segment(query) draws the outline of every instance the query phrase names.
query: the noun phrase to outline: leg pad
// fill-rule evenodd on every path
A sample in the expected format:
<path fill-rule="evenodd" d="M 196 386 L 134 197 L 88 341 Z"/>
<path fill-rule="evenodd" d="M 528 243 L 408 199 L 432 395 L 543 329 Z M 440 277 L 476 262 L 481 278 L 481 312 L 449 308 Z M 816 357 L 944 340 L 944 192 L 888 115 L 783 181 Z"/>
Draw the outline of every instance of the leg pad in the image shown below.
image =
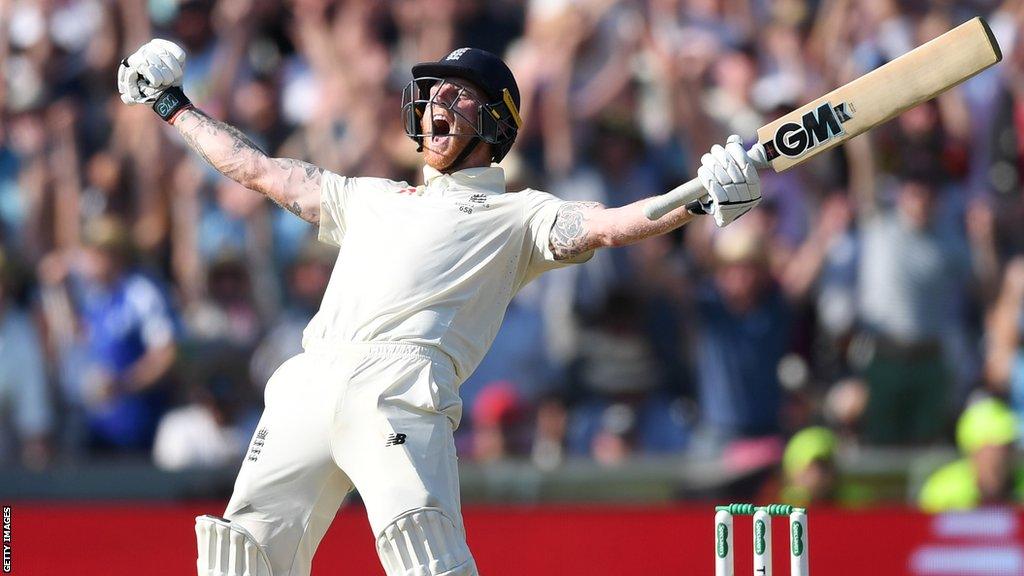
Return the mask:
<path fill-rule="evenodd" d="M 452 520 L 439 509 L 423 508 L 405 513 L 387 526 L 377 540 L 378 554 L 388 576 L 478 576 L 478 571 L 468 548 L 463 530 L 455 526 Z"/>
<path fill-rule="evenodd" d="M 206 515 L 197 517 L 195 526 L 198 547 L 197 576 L 273 576 L 268 556 L 256 540 L 241 525 L 216 516 Z"/>

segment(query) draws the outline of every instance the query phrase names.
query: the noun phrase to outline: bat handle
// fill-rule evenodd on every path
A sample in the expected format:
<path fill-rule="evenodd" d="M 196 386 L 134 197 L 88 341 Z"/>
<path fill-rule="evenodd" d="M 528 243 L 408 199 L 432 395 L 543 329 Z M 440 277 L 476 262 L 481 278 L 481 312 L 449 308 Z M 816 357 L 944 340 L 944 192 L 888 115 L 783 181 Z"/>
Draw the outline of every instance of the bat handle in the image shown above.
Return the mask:
<path fill-rule="evenodd" d="M 644 212 L 649 220 L 658 220 L 666 214 L 680 207 L 701 199 L 708 194 L 697 177 L 664 194 L 652 198 L 644 205 Z M 755 167 L 762 169 L 769 166 L 764 149 L 760 143 L 755 143 L 747 152 L 748 157 Z"/>
<path fill-rule="evenodd" d="M 701 199 L 707 193 L 698 177 L 687 182 L 664 194 L 651 198 L 644 206 L 644 212 L 649 220 L 658 220 L 666 214 L 680 207 Z"/>

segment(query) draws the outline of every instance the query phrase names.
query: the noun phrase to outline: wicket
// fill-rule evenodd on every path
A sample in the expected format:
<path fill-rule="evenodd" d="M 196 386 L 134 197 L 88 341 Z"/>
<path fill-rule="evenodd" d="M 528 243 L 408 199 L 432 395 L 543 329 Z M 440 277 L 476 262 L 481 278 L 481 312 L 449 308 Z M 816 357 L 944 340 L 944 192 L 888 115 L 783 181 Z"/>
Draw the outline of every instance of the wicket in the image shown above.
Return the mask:
<path fill-rule="evenodd" d="M 770 504 L 766 506 L 756 506 L 752 504 L 735 503 L 716 507 L 715 524 L 715 551 L 716 559 L 715 572 L 716 576 L 734 576 L 733 549 L 733 515 L 753 515 L 753 530 L 754 576 L 772 576 L 772 543 L 771 522 L 772 516 L 789 516 L 789 526 L 790 576 L 809 576 L 807 515 L 805 509 L 782 504 Z"/>

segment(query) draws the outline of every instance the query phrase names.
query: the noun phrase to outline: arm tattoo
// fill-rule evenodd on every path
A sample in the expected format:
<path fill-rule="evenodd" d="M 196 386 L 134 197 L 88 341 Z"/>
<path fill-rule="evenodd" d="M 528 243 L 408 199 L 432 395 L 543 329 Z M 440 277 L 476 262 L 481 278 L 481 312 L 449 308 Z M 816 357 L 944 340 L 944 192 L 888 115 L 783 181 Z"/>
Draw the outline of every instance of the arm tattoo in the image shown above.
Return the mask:
<path fill-rule="evenodd" d="M 247 187 L 263 194 L 285 209 L 312 223 L 319 223 L 319 201 L 321 177 L 323 170 L 309 163 L 294 159 L 270 158 L 254 143 L 235 127 L 212 118 L 199 110 L 194 109 L 183 113 L 175 123 L 188 145 L 223 175 Z"/>
<path fill-rule="evenodd" d="M 285 181 L 286 187 L 291 193 L 290 197 L 296 195 L 306 198 L 312 198 L 311 206 L 304 211 L 298 201 L 293 200 L 288 204 L 287 199 L 270 193 L 267 194 L 274 202 L 301 218 L 313 223 L 319 222 L 319 194 L 321 178 L 324 170 L 306 162 L 294 159 L 280 158 L 274 158 L 273 163 L 281 172 Z"/>
<path fill-rule="evenodd" d="M 185 115 L 181 118 L 180 131 L 191 149 L 195 151 L 217 170 L 226 176 L 244 185 L 258 177 L 260 164 L 267 156 L 260 148 L 235 127 L 214 119 L 198 109 L 193 109 L 188 115 L 195 119 L 189 123 Z"/>
<path fill-rule="evenodd" d="M 586 217 L 584 210 L 600 207 L 601 203 L 593 202 L 566 202 L 559 208 L 549 236 L 549 243 L 556 260 L 570 259 L 591 249 Z"/>

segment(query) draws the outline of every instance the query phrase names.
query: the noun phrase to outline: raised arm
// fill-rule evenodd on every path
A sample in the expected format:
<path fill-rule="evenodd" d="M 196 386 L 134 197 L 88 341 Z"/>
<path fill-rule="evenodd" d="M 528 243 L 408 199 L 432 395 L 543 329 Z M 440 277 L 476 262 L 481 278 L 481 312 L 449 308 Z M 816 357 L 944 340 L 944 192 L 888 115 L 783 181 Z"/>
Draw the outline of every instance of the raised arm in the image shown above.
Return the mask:
<path fill-rule="evenodd" d="M 197 109 L 193 108 L 181 112 L 174 120 L 174 125 L 182 135 L 188 146 L 222 174 L 244 186 L 262 194 L 299 217 L 312 223 L 318 223 L 320 217 L 319 206 L 321 181 L 323 170 L 309 163 L 293 159 L 271 158 L 235 127 L 214 119 Z"/>
<path fill-rule="evenodd" d="M 193 107 L 180 88 L 186 55 L 180 47 L 168 41 L 157 39 L 149 42 L 122 62 L 118 72 L 118 86 L 122 101 L 128 104 L 148 104 L 163 119 L 176 127 L 190 147 L 222 174 L 244 186 L 264 195 L 301 218 L 317 224 L 320 218 L 319 203 L 323 170 L 309 163 L 292 159 L 271 158 L 236 128 L 213 118 Z"/>
<path fill-rule="evenodd" d="M 725 146 L 716 145 L 702 157 L 698 177 L 707 193 L 706 199 L 693 205 L 679 207 L 655 220 L 648 218 L 644 209 L 650 198 L 617 208 L 607 208 L 596 202 L 567 202 L 560 207 L 550 233 L 549 244 L 556 259 L 566 260 L 596 248 L 628 245 L 650 237 L 670 232 L 688 222 L 697 214 L 711 214 L 720 228 L 727 225 L 758 204 L 761 199 L 759 179 L 755 168 L 746 153 L 738 136 L 731 136 Z"/>
<path fill-rule="evenodd" d="M 607 208 L 596 202 L 567 202 L 560 207 L 549 237 L 550 247 L 557 260 L 567 260 L 596 248 L 628 245 L 646 238 L 670 232 L 686 223 L 694 217 L 685 207 L 681 207 L 654 221 L 647 218 L 642 210 L 646 199 L 618 208 Z"/>

